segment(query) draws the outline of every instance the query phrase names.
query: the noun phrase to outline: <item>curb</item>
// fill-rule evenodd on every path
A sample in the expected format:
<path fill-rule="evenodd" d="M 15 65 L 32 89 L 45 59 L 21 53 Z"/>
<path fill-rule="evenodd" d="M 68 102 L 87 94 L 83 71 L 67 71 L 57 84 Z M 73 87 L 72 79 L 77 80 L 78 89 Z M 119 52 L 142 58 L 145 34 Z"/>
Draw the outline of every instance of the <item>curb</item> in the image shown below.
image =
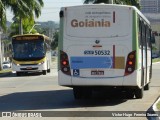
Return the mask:
<path fill-rule="evenodd" d="M 160 95 L 153 104 L 147 111 L 147 113 L 149 113 L 155 116 L 147 116 L 148 120 L 160 120 L 160 112 L 157 108 L 156 104 L 160 101 Z"/>
<path fill-rule="evenodd" d="M 154 111 L 158 111 L 156 104 L 160 101 L 160 96 L 159 96 L 156 101 L 153 105 L 154 106 L 152 106 Z"/>
<path fill-rule="evenodd" d="M 9 72 L 5 73 L 0 73 L 0 77 L 4 77 L 9 75 L 13 72 Z"/>

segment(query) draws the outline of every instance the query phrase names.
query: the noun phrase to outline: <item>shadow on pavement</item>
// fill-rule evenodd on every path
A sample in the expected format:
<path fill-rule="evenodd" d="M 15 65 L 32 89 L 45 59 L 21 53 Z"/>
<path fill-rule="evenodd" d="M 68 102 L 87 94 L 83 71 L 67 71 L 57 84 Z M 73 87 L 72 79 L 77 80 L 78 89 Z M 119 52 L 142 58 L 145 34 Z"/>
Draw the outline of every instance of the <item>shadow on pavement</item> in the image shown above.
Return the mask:
<path fill-rule="evenodd" d="M 5 75 L 1 76 L 0 77 L 18 77 L 31 76 L 38 76 L 42 75 L 42 72 L 36 72 L 32 73 L 23 73 L 19 76 L 16 75 L 16 73 L 9 73 Z"/>
<path fill-rule="evenodd" d="M 49 109 L 54 109 L 59 110 L 57 109 L 74 108 L 88 107 L 105 106 L 113 106 L 127 101 L 126 99 L 122 99 L 122 94 L 121 97 L 118 93 L 116 96 L 115 92 L 113 95 L 117 97 L 111 99 L 103 96 L 109 96 L 107 95 L 93 96 L 93 98 L 92 99 L 84 100 L 76 100 L 74 99 L 72 90 L 56 90 L 54 91 L 42 91 L 30 92 L 26 92 L 14 93 L 6 95 L 0 97 L 0 111 L 6 111 L 25 110 L 35 110 L 44 109 L 42 110 Z M 108 95 L 110 96 L 112 96 L 112 94 Z"/>

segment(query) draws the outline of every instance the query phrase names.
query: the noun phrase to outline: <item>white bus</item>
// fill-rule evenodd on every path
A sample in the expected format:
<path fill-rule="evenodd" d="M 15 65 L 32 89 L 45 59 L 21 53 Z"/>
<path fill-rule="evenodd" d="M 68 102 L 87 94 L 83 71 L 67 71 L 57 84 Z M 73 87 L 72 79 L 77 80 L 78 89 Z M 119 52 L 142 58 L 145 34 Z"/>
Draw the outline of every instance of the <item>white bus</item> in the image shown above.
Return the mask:
<path fill-rule="evenodd" d="M 23 73 L 30 72 L 42 72 L 45 76 L 47 72 L 50 72 L 51 68 L 50 69 L 51 63 L 51 46 L 50 48 L 51 40 L 47 36 L 39 34 L 26 34 L 24 35 L 17 35 L 12 37 L 12 44 L 13 52 L 12 67 L 13 71 L 16 71 L 17 76 L 19 76 Z"/>
<path fill-rule="evenodd" d="M 112 88 L 110 89 L 119 88 L 125 90 L 128 97 L 133 98 L 134 96 L 137 98 L 142 98 L 144 89 L 148 90 L 152 72 L 151 49 L 151 32 L 150 23 L 147 19 L 137 8 L 132 6 L 122 5 L 99 4 L 97 5 L 86 5 L 65 7 L 61 8 L 60 15 L 60 25 L 59 48 L 59 56 L 58 73 L 58 77 L 59 85 L 64 86 L 73 87 L 73 91 L 75 99 L 81 98 L 85 96 L 91 96 L 94 89 L 99 88 Z"/>

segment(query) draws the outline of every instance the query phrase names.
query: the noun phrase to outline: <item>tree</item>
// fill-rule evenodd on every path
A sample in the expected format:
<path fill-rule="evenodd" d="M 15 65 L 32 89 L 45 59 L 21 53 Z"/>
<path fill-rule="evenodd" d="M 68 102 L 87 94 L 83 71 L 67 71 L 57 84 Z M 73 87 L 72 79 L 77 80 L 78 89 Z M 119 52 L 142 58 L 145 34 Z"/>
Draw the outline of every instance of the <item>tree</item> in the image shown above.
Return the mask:
<path fill-rule="evenodd" d="M 53 36 L 53 40 L 55 40 L 51 42 L 51 49 L 54 50 L 58 47 L 58 38 L 59 32 L 55 32 Z"/>
<path fill-rule="evenodd" d="M 41 9 L 43 6 L 44 5 L 43 0 L 14 0 L 15 2 L 10 5 L 11 10 L 13 13 L 15 17 L 19 17 L 19 34 L 23 34 L 23 29 L 22 24 L 23 26 L 23 20 L 27 19 L 27 18 L 31 20 L 32 19 L 33 21 L 35 16 L 36 17 L 38 18 L 41 14 Z"/>
<path fill-rule="evenodd" d="M 22 28 L 22 23 L 23 19 L 30 18 L 28 19 L 33 19 L 33 21 L 36 16 L 38 18 L 41 14 L 41 9 L 43 6 L 44 5 L 43 0 L 0 0 L 0 18 L 1 22 L 0 23 L 3 29 L 7 28 L 6 27 L 6 9 L 9 8 L 10 8 L 13 13 L 15 17 L 19 17 L 20 28 L 20 32 L 21 34 L 23 33 Z"/>
<path fill-rule="evenodd" d="M 6 9 L 9 5 L 11 1 L 9 0 L 0 0 L 0 27 L 2 27 L 5 31 L 6 29 Z"/>
<path fill-rule="evenodd" d="M 30 19 L 26 18 L 28 19 L 24 19 L 22 20 L 23 28 L 23 33 L 26 34 L 30 32 L 28 31 L 30 31 L 32 27 L 35 23 L 33 19 Z M 13 37 L 11 36 L 19 34 L 19 18 L 17 17 L 18 18 L 14 18 L 14 22 L 12 23 L 10 29 L 11 27 L 11 31 L 9 37 Z M 31 32 L 32 33 L 36 33 L 37 32 L 34 28 Z"/>
<path fill-rule="evenodd" d="M 140 8 L 139 1 L 140 0 L 113 0 L 113 3 L 120 4 L 132 5 L 138 7 L 136 8 Z M 84 4 L 92 3 L 96 4 L 97 3 L 109 3 L 110 0 L 84 0 Z"/>

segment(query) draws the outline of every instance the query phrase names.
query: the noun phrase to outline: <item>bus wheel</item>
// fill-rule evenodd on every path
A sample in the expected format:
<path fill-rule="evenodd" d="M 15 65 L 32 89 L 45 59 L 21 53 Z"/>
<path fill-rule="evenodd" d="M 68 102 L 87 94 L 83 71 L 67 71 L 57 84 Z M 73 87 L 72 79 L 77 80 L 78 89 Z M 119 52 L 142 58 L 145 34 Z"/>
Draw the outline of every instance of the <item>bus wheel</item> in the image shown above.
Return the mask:
<path fill-rule="evenodd" d="M 134 94 L 133 90 L 128 90 L 126 94 L 128 99 L 133 99 L 134 98 Z"/>
<path fill-rule="evenodd" d="M 52 71 L 49 69 L 48 68 L 47 73 L 50 73 Z"/>
<path fill-rule="evenodd" d="M 42 73 L 44 75 L 46 75 L 46 70 L 43 70 Z"/>
<path fill-rule="evenodd" d="M 16 76 L 20 76 L 21 74 L 21 72 L 16 72 Z"/>
<path fill-rule="evenodd" d="M 141 88 L 135 89 L 135 96 L 138 100 L 139 99 L 143 98 L 143 94 L 144 90 L 143 87 L 140 89 Z"/>
<path fill-rule="evenodd" d="M 144 90 L 149 90 L 150 86 L 149 83 L 144 86 Z"/>
<path fill-rule="evenodd" d="M 83 94 L 82 88 L 78 87 L 74 87 L 73 90 L 74 98 L 77 99 L 81 99 Z"/>
<path fill-rule="evenodd" d="M 83 93 L 85 99 L 90 99 L 92 96 L 92 89 L 88 87 L 86 88 L 84 88 Z"/>

